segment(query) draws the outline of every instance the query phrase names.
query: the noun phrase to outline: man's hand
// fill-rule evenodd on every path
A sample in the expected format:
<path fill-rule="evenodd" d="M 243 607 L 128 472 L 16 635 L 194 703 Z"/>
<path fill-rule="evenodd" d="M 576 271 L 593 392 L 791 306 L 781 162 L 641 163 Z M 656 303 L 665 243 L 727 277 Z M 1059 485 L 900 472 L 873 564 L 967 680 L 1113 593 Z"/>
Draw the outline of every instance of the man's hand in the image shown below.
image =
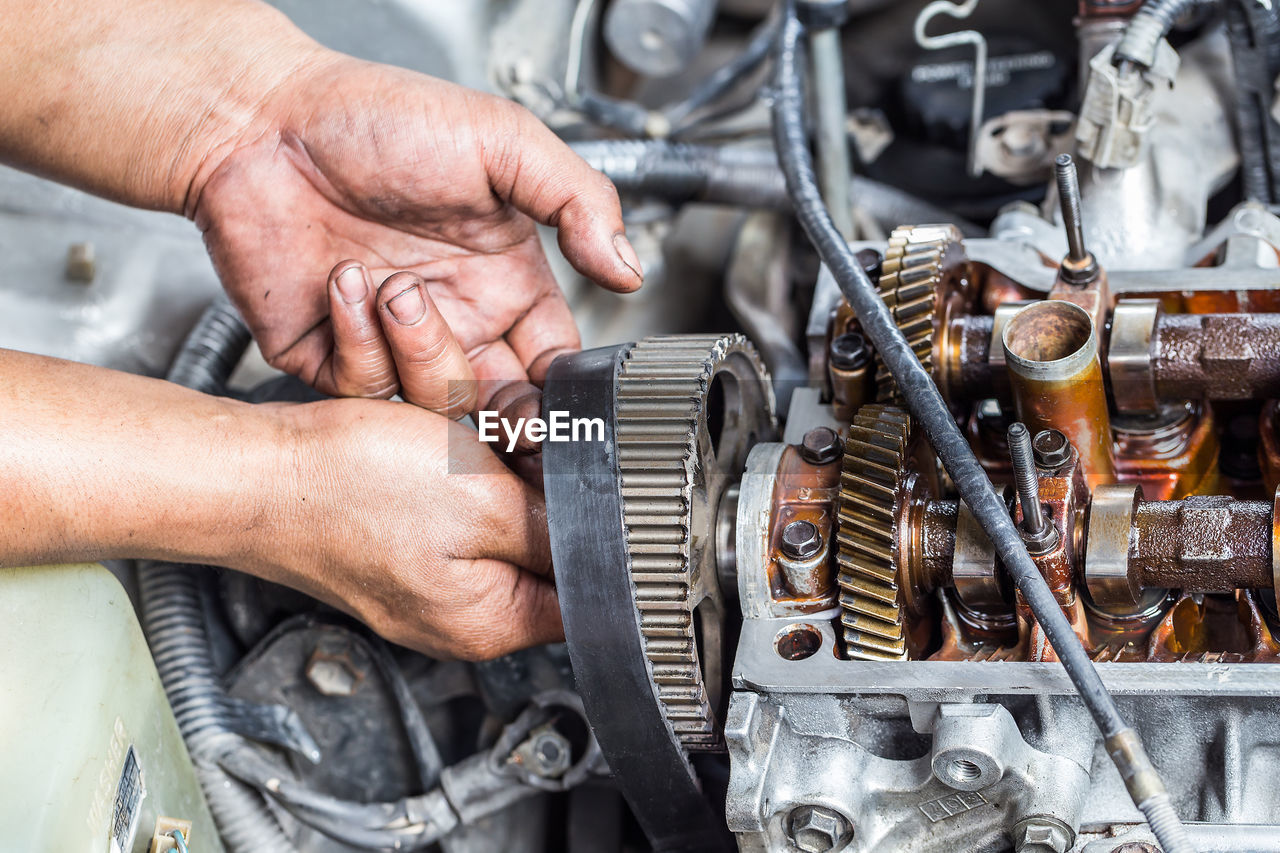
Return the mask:
<path fill-rule="evenodd" d="M 543 256 L 533 222 L 556 226 L 564 255 L 582 274 L 613 290 L 628 291 L 640 285 L 639 261 L 625 237 L 615 189 L 526 111 L 510 102 L 408 71 L 360 61 L 319 46 L 273 7 L 255 0 L 124 0 L 6 0 L 0 31 L 6 49 L 0 72 L 0 160 L 130 204 L 185 214 L 198 222 L 223 282 L 250 324 L 268 360 L 333 395 L 376 396 L 398 392 L 419 405 L 456 414 L 477 402 L 465 379 L 482 379 L 478 403 L 499 410 L 536 405 L 536 383 L 555 354 L 578 346 L 577 332 Z M 329 274 L 343 261 L 359 261 L 370 274 L 343 277 Z M 416 290 L 401 280 L 383 287 L 383 279 L 404 269 L 426 281 Z"/>
<path fill-rule="evenodd" d="M 387 396 L 398 392 L 415 404 L 457 417 L 479 407 L 509 410 L 536 402 L 536 389 L 554 356 L 579 347 L 577 329 L 547 264 L 534 221 L 557 227 L 562 251 L 579 272 L 610 288 L 624 292 L 640 285 L 639 261 L 624 234 L 616 191 L 527 111 L 507 101 L 408 71 L 329 54 L 309 64 L 272 94 L 255 123 L 221 147 L 194 178 L 186 212 L 199 224 L 222 280 L 253 330 L 268 361 L 333 396 Z M 416 275 L 391 276 L 400 269 Z"/>
<path fill-rule="evenodd" d="M 296 428 L 295 484 L 280 493 L 279 517 L 285 521 L 262 553 L 267 559 L 251 567 L 255 573 L 302 590 L 358 617 L 387 639 L 438 658 L 487 659 L 531 645 L 561 640 L 563 635 L 551 567 L 545 508 L 541 496 L 511 471 L 465 427 L 407 404 L 360 400 L 338 400 L 280 409 Z"/>
<path fill-rule="evenodd" d="M 6 413 L 6 440 L 0 447 L 0 567 L 133 557 L 226 566 L 295 587 L 359 617 L 389 640 L 441 657 L 486 658 L 562 637 L 542 498 L 463 426 L 409 404 L 377 400 L 336 400 L 300 405 L 251 405 L 199 394 L 171 383 L 0 349 L 0 405 Z"/>

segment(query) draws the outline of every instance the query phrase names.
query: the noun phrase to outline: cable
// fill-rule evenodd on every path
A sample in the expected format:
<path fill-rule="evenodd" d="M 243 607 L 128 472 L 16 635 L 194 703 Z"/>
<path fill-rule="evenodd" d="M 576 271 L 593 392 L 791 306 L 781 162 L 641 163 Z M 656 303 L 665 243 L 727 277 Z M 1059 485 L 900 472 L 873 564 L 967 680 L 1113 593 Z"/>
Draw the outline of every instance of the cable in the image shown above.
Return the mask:
<path fill-rule="evenodd" d="M 1129 62 L 1149 69 L 1155 64 L 1158 45 L 1171 31 L 1179 18 L 1196 8 L 1216 5 L 1217 0 L 1148 0 L 1130 19 L 1114 52 L 1114 63 Z"/>
<path fill-rule="evenodd" d="M 1193 850 L 1165 789 L 1135 732 L 1128 726 L 1031 557 L 1006 508 L 952 416 L 937 387 L 904 338 L 875 287 L 836 228 L 818 190 L 806 133 L 799 56 L 803 27 L 796 15 L 794 0 L 789 0 L 777 55 L 777 83 L 773 110 L 775 143 L 797 217 L 859 319 L 863 331 L 874 344 L 902 392 L 913 417 L 919 422 L 965 501 L 994 546 L 1037 619 L 1105 739 L 1105 745 L 1138 808 L 1143 812 L 1165 853 L 1189 853 Z"/>
<path fill-rule="evenodd" d="M 771 148 L 701 145 L 655 140 L 627 140 L 599 140 L 570 143 L 573 150 L 593 168 L 603 172 L 621 193 L 653 197 L 676 205 L 691 202 L 788 211 L 792 208 L 784 177 L 778 166 L 777 155 Z M 896 226 L 904 222 L 949 222 L 956 225 L 966 237 L 983 237 L 986 230 L 944 209 L 881 182 L 856 175 L 852 178 L 850 193 L 859 198 L 859 206 L 878 221 Z"/>
<path fill-rule="evenodd" d="M 733 60 L 714 71 L 692 89 L 685 98 L 664 108 L 663 112 L 674 129 L 681 130 L 686 119 L 692 114 L 722 97 L 768 58 L 776 41 L 783 17 L 775 9 L 759 25 L 750 38 L 747 45 Z"/>

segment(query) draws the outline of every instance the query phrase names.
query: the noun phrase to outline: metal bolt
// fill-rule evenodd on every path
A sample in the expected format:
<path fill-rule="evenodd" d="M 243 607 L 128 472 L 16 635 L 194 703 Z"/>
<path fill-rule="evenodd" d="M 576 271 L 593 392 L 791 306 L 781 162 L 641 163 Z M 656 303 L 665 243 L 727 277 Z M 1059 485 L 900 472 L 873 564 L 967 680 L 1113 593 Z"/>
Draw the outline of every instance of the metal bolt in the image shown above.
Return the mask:
<path fill-rule="evenodd" d="M 803 520 L 789 522 L 783 530 L 781 545 L 781 549 L 785 557 L 794 560 L 806 560 L 815 556 L 821 551 L 823 544 L 821 534 L 817 526 L 811 522 Z"/>
<path fill-rule="evenodd" d="M 1014 829 L 1015 850 L 1019 853 L 1065 853 L 1074 844 L 1074 833 L 1062 822 L 1046 815 L 1024 819 L 1017 824 Z"/>
<path fill-rule="evenodd" d="M 864 337 L 860 333 L 852 332 L 837 336 L 832 340 L 829 349 L 829 356 L 832 365 L 838 369 L 851 371 L 859 369 L 865 366 L 870 362 L 871 356 L 870 350 Z"/>
<path fill-rule="evenodd" d="M 882 272 L 883 257 L 878 251 L 868 248 L 858 250 L 855 254 L 856 258 L 863 270 L 874 282 L 878 280 Z"/>
<path fill-rule="evenodd" d="M 805 461 L 815 465 L 825 465 L 835 461 L 843 455 L 843 446 L 839 436 L 833 429 L 826 427 L 818 427 L 805 432 L 800 447 L 800 455 Z"/>
<path fill-rule="evenodd" d="M 1068 245 L 1068 254 L 1062 265 L 1063 278 L 1073 284 L 1081 285 L 1087 284 L 1097 278 L 1099 270 L 1095 259 L 1085 246 L 1081 210 L 1081 201 L 1077 171 L 1072 158 L 1068 153 L 1057 156 L 1055 163 L 1055 174 L 1063 222 L 1066 230 Z"/>
<path fill-rule="evenodd" d="M 1071 458 L 1072 448 L 1070 442 L 1063 433 L 1055 429 L 1048 429 L 1037 433 L 1032 442 L 1036 465 L 1046 469 L 1057 469 L 1068 463 Z"/>
<path fill-rule="evenodd" d="M 805 853 L 827 853 L 847 845 L 852 839 L 853 832 L 851 824 L 843 815 L 836 811 L 822 806 L 801 806 L 791 812 L 788 820 L 790 840 L 797 848 Z"/>
<path fill-rule="evenodd" d="M 72 243 L 68 249 L 65 272 L 67 280 L 83 284 L 89 284 L 94 280 L 96 273 L 95 251 L 92 242 Z"/>
<path fill-rule="evenodd" d="M 1046 521 L 1040 500 L 1038 475 L 1034 459 L 1029 431 L 1023 422 L 1015 422 L 1008 428 L 1007 437 L 1016 489 L 1023 514 L 1022 530 L 1029 547 L 1036 553 L 1044 553 L 1057 544 L 1056 529 Z"/>
<path fill-rule="evenodd" d="M 1159 847 L 1148 842 L 1126 842 L 1112 849 L 1111 853 L 1162 853 Z"/>

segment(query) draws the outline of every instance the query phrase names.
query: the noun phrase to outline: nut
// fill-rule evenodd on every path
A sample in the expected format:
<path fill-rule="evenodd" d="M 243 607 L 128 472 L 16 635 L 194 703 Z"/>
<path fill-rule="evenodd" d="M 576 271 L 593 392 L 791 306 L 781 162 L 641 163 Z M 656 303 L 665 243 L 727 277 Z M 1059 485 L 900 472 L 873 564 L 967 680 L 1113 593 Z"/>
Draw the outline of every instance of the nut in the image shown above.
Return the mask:
<path fill-rule="evenodd" d="M 781 549 L 784 556 L 793 560 L 806 560 L 815 556 L 821 551 L 823 544 L 821 534 L 816 525 L 811 522 L 803 520 L 789 522 L 783 530 L 781 542 Z"/>
<path fill-rule="evenodd" d="M 790 837 L 795 846 L 805 853 L 826 853 L 846 846 L 852 839 L 853 831 L 850 823 L 840 812 L 821 806 L 801 806 L 791 812 L 788 820 Z"/>
<path fill-rule="evenodd" d="M 835 461 L 840 458 L 843 452 L 843 446 L 838 434 L 833 430 L 827 427 L 818 427 L 805 432 L 800 447 L 800 455 L 805 461 L 815 465 L 825 465 Z"/>

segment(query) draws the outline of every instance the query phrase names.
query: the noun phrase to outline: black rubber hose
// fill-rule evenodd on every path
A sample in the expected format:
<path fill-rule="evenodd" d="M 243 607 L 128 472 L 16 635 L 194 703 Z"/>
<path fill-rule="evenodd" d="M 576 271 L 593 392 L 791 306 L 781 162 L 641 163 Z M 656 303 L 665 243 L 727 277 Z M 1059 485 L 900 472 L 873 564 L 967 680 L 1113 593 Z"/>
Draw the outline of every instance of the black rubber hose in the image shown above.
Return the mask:
<path fill-rule="evenodd" d="M 793 207 L 775 151 L 761 148 L 699 145 L 661 141 L 609 140 L 572 143 L 572 148 L 592 166 L 610 178 L 621 193 L 655 197 L 674 204 L 691 202 L 788 211 Z M 855 175 L 851 190 L 870 216 L 893 227 L 906 223 L 950 222 L 957 225 L 966 237 L 986 236 L 986 230 L 952 213 L 885 184 Z"/>
<path fill-rule="evenodd" d="M 803 28 L 795 13 L 794 0 L 789 1 L 778 52 L 775 101 L 773 109 L 775 142 L 797 217 L 859 319 L 863 331 L 877 349 L 906 400 L 911 413 L 921 427 L 1026 600 L 1106 740 L 1107 749 L 1166 853 L 1181 853 L 1192 850 L 1166 792 L 1135 734 L 1125 721 L 1032 559 L 1007 509 L 958 426 L 931 377 L 900 332 L 886 304 L 834 224 L 819 191 L 805 129 L 804 106 L 799 57 Z"/>
<path fill-rule="evenodd" d="M 1271 115 L 1271 105 L 1275 96 L 1274 81 L 1280 72 L 1280 10 L 1249 0 L 1229 0 L 1226 4 L 1226 20 L 1235 77 L 1235 106 L 1238 144 L 1240 149 L 1242 184 L 1247 198 L 1268 205 L 1280 204 L 1280 126 Z"/>
<path fill-rule="evenodd" d="M 1217 0 L 1148 0 L 1130 19 L 1114 53 L 1114 62 L 1128 61 L 1150 69 L 1154 64 L 1159 42 L 1169 34 L 1180 17 L 1196 8 L 1215 4 Z"/>

